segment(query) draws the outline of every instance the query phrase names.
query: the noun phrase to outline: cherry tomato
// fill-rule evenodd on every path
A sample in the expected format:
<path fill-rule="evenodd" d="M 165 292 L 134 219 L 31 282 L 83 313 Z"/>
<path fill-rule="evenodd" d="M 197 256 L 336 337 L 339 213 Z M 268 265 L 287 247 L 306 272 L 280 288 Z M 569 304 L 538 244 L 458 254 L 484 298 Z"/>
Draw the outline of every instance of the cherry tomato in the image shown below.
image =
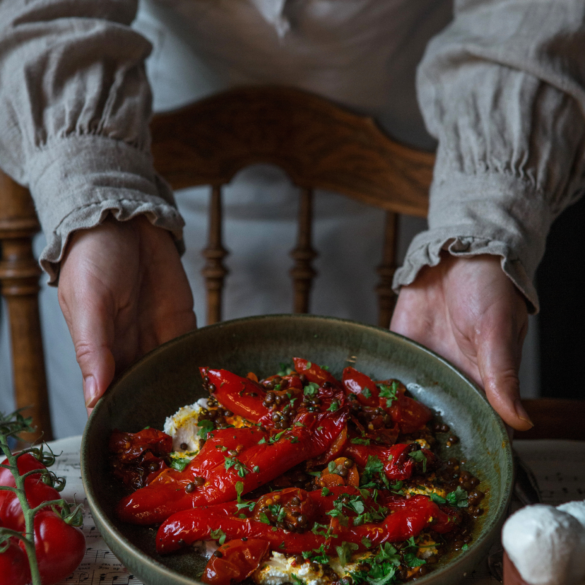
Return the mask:
<path fill-rule="evenodd" d="M 69 576 L 79 565 L 85 553 L 85 538 L 81 530 L 66 523 L 59 514 L 52 511 L 43 509 L 36 514 L 34 520 L 34 534 L 37 559 L 43 585 L 55 585 Z M 24 551 L 24 545 L 19 543 L 20 548 Z"/>
<path fill-rule="evenodd" d="M 212 585 L 230 585 L 241 581 L 253 573 L 258 567 L 267 554 L 270 546 L 268 541 L 257 539 L 249 539 L 245 541 L 238 539 L 229 542 L 220 547 L 209 560 L 202 578 L 202 582 Z"/>
<path fill-rule="evenodd" d="M 60 493 L 54 488 L 44 483 L 37 476 L 33 475 L 25 480 L 25 493 L 30 507 L 34 508 L 44 502 L 61 499 Z M 25 521 L 19 499 L 15 493 L 9 492 L 0 508 L 0 521 L 2 521 L 5 527 L 21 532 L 25 532 Z"/>
<path fill-rule="evenodd" d="M 27 453 L 17 458 L 17 465 L 19 472 L 21 475 L 35 469 L 44 470 L 47 468 L 31 454 Z M 0 468 L 0 485 L 2 486 L 17 487 L 11 471 L 6 468 Z M 0 509 L 4 501 L 11 494 L 12 493 L 6 490 L 0 490 Z M 34 474 L 25 479 L 25 487 L 29 484 L 39 480 L 40 474 Z M 0 463 L 7 464 L 7 462 L 4 458 Z"/>
<path fill-rule="evenodd" d="M 11 538 L 6 551 L 0 554 L 0 585 L 27 585 L 30 581 L 30 571 L 27 556 L 18 545 L 15 539 Z"/>

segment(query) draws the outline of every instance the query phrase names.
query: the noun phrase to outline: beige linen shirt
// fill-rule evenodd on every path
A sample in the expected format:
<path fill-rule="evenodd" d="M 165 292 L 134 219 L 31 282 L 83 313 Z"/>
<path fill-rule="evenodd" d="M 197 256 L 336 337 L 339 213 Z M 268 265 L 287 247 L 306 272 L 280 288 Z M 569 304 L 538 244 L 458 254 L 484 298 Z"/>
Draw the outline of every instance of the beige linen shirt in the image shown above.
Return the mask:
<path fill-rule="evenodd" d="M 429 132 L 438 139 L 438 152 L 429 213 L 429 229 L 416 237 L 395 280 L 396 288 L 412 283 L 422 266 L 437 264 L 443 248 L 456 255 L 494 254 L 502 257 L 502 268 L 525 295 L 534 311 L 539 304 L 532 280 L 543 253 L 546 236 L 555 216 L 582 193 L 585 181 L 585 8 L 584 0 L 456 0 L 454 21 L 431 41 L 418 70 L 418 100 Z M 121 221 L 145 213 L 154 224 L 171 231 L 180 243 L 183 222 L 176 208 L 171 190 L 155 173 L 149 151 L 150 90 L 143 66 L 151 45 L 130 27 L 138 9 L 136 0 L 0 0 L 0 167 L 31 190 L 48 243 L 39 260 L 54 283 L 67 239 L 73 231 L 98 225 L 109 213 Z"/>

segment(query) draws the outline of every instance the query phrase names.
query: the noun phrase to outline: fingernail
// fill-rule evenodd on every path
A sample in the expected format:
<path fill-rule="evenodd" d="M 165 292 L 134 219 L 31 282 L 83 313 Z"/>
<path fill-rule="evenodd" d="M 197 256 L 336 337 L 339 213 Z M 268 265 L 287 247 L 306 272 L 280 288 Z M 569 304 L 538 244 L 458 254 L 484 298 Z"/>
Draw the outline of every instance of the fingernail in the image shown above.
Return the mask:
<path fill-rule="evenodd" d="M 85 402 L 86 408 L 93 408 L 96 404 L 98 400 L 97 392 L 98 392 L 96 380 L 93 376 L 89 376 L 84 379 L 84 392 Z"/>
<path fill-rule="evenodd" d="M 514 402 L 514 404 L 516 415 L 522 420 L 530 424 L 531 428 L 535 426 L 534 425 L 524 407 L 519 399 Z"/>

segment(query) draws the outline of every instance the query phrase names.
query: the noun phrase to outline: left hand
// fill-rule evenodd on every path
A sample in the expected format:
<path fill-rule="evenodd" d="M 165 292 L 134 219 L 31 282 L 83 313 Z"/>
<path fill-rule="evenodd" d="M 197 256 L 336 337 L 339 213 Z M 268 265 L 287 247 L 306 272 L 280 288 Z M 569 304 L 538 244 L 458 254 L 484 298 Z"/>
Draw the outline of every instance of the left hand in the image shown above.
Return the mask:
<path fill-rule="evenodd" d="M 520 400 L 518 373 L 528 322 L 526 303 L 522 295 L 502 270 L 499 257 L 485 255 L 466 258 L 458 258 L 445 254 L 438 266 L 423 268 L 414 283 L 401 289 L 391 325 L 391 329 L 416 341 L 445 357 L 485 390 L 489 402 L 507 424 L 517 430 L 529 430 L 533 425 Z"/>

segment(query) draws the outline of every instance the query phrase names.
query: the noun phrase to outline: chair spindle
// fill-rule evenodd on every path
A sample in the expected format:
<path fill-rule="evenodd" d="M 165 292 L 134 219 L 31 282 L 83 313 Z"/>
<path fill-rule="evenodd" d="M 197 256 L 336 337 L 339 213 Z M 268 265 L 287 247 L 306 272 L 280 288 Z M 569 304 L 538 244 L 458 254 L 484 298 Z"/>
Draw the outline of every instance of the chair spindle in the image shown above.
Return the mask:
<path fill-rule="evenodd" d="M 312 246 L 313 189 L 306 188 L 301 191 L 298 221 L 298 231 L 297 244 L 290 254 L 295 262 L 290 274 L 293 280 L 294 292 L 293 313 L 309 313 L 310 294 L 313 280 L 317 273 L 312 266 L 312 262 L 318 255 Z"/>
<path fill-rule="evenodd" d="M 26 408 L 25 416 L 32 416 L 33 424 L 39 432 L 20 436 L 23 441 L 31 441 L 37 438 L 42 430 L 44 441 L 53 439 L 49 406 L 38 301 L 40 269 L 33 255 L 32 238 L 40 229 L 31 197 L 27 190 L 13 181 L 0 171 L 0 292 L 5 298 L 11 330 L 15 400 L 17 408 Z"/>
<path fill-rule="evenodd" d="M 222 297 L 225 278 L 229 272 L 223 263 L 223 259 L 228 255 L 228 251 L 223 247 L 222 236 L 223 213 L 222 208 L 222 194 L 220 186 L 212 186 L 209 214 L 208 245 L 203 251 L 203 255 L 206 259 L 206 263 L 202 271 L 205 281 L 207 293 L 207 320 L 205 324 L 210 325 L 222 320 Z"/>
<path fill-rule="evenodd" d="M 382 260 L 381 264 L 377 268 L 377 272 L 380 277 L 376 290 L 378 296 L 379 308 L 379 313 L 378 326 L 385 328 L 389 327 L 393 311 L 396 303 L 397 297 L 392 288 L 393 277 L 397 268 L 396 257 L 398 242 L 398 214 L 391 212 L 386 212 Z"/>

